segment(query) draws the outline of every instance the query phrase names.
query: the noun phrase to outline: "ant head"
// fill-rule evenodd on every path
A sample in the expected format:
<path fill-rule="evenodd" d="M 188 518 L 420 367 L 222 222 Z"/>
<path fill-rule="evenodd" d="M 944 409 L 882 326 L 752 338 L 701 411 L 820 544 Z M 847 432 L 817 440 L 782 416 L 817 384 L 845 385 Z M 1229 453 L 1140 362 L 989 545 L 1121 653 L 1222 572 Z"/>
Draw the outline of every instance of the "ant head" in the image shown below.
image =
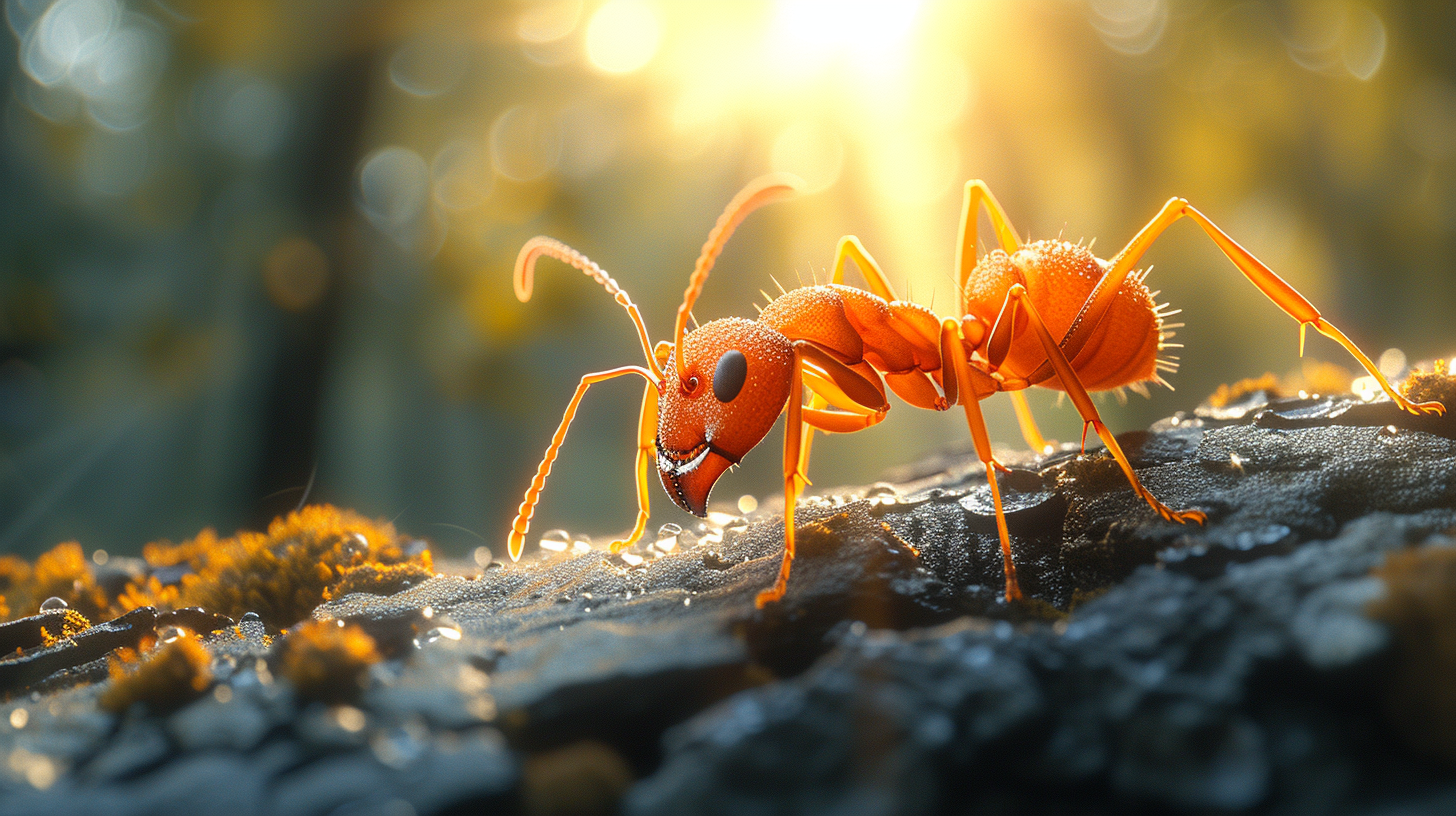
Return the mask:
<path fill-rule="evenodd" d="M 795 352 L 788 338 L 762 324 L 739 317 L 712 321 L 687 334 L 682 342 L 682 375 L 669 367 L 659 406 L 659 421 L 656 441 L 658 470 L 665 490 L 681 508 L 704 517 L 709 493 L 717 478 L 763 439 L 788 401 Z"/>

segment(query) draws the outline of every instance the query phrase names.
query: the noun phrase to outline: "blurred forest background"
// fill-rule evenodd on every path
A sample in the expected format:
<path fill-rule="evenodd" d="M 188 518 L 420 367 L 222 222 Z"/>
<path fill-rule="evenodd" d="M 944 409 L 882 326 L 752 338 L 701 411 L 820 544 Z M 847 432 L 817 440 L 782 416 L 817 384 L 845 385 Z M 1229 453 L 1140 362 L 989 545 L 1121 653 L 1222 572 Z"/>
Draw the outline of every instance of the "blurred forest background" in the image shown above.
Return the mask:
<path fill-rule="evenodd" d="M 1300 289 L 1373 356 L 1398 347 L 1413 360 L 1452 353 L 1456 290 L 1456 6 L 1374 2 L 949 2 L 574 0 L 490 3 L 438 0 L 5 0 L 3 137 L 0 141 L 0 552 L 33 553 L 63 540 L 129 553 L 149 540 L 260 526 L 307 495 L 396 523 L 457 555 L 486 542 L 500 555 L 508 523 L 580 373 L 642 361 L 628 319 L 590 279 L 551 261 L 542 264 L 531 304 L 513 299 L 509 273 L 518 246 L 538 232 L 564 239 L 606 267 L 641 306 L 655 339 L 666 337 L 695 253 L 722 206 L 743 182 L 769 169 L 799 172 L 814 193 L 755 214 L 730 245 L 696 310 L 698 318 L 752 314 L 764 291 L 823 274 L 840 234 L 857 233 L 912 298 L 952 311 L 954 238 L 963 180 L 986 178 L 1023 236 L 1097 238 L 1100 255 L 1114 254 L 1170 195 L 1184 195 Z M 1296 330 L 1191 224 L 1179 224 L 1150 251 L 1151 285 L 1184 314 L 1178 393 L 1102 403 L 1117 432 L 1200 402 L 1219 382 L 1298 369 Z M 593 389 L 563 451 L 532 533 L 559 526 L 600 538 L 631 524 L 633 432 L 641 384 L 620 381 Z M 821 487 L 857 482 L 966 436 L 964 420 L 899 406 L 878 429 L 819 442 L 811 475 Z M 778 489 L 778 435 L 719 484 L 718 502 Z M 1049 435 L 1074 440 L 1080 423 L 1052 392 L 1033 392 L 1032 404 Z M 998 443 L 1022 447 L 1006 397 L 986 405 Z M 1312 335 L 1308 357 L 1352 365 L 1335 345 Z M 687 519 L 654 487 L 654 525 Z"/>

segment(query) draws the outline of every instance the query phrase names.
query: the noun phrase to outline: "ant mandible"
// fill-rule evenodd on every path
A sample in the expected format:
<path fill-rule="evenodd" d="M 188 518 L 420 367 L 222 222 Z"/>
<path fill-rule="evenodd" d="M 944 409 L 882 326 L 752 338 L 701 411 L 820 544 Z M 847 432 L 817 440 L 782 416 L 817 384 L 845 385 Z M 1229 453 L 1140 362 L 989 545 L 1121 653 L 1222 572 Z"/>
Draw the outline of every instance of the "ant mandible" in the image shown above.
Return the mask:
<path fill-rule="evenodd" d="M 940 318 L 924 306 L 898 299 L 884 272 L 854 236 L 844 236 L 837 246 L 831 283 L 787 290 L 761 310 L 758 320 L 720 318 L 687 332 L 689 314 L 723 245 L 748 212 L 797 191 L 799 180 L 779 173 L 751 181 L 727 206 L 703 246 L 677 314 L 673 342 L 651 343 L 638 309 L 617 283 L 586 256 L 549 237 L 534 237 L 521 248 L 514 270 L 515 295 L 524 303 L 531 295 L 535 261 L 544 254 L 575 267 L 599 282 L 630 315 L 648 363 L 583 375 L 514 519 L 508 542 L 510 557 L 518 560 L 540 492 L 588 386 L 631 373 L 646 379 L 637 439 L 636 475 L 639 512 L 631 533 L 610 545 L 615 553 L 639 540 L 649 517 L 648 470 L 654 459 L 664 488 L 680 507 L 702 517 L 715 480 L 764 438 L 781 412 L 787 411 L 784 451 L 785 551 L 776 583 L 756 596 L 758 608 L 784 597 L 794 555 L 794 512 L 803 487 L 813 432 L 849 433 L 878 424 L 888 412 L 885 385 L 911 405 L 940 412 L 961 405 L 994 502 L 1008 602 L 1021 597 L 995 472 L 1007 469 L 994 459 L 979 402 L 997 391 L 1010 392 L 1024 436 L 1039 453 L 1044 445 L 1020 391 L 1034 385 L 1065 391 L 1085 422 L 1100 437 L 1136 492 L 1165 520 L 1204 523 L 1200 510 L 1172 511 L 1142 485 L 1116 439 L 1101 420 L 1088 392 L 1162 381 L 1157 370 L 1173 365 L 1156 357 L 1171 335 L 1136 266 L 1152 242 L 1179 217 L 1194 220 L 1252 283 L 1300 324 L 1300 354 L 1308 325 L 1345 347 L 1400 408 L 1413 413 L 1442 414 L 1440 402 L 1412 403 L 1395 390 L 1370 359 L 1298 292 L 1181 197 L 1172 199 L 1111 261 L 1095 257 L 1089 247 L 1061 240 L 1019 241 L 1005 213 L 982 180 L 965 185 L 956 262 L 961 295 L 958 316 Z M 977 216 L 984 205 L 1000 246 L 977 261 Z M 868 290 L 842 285 L 846 260 L 853 260 L 868 282 Z"/>

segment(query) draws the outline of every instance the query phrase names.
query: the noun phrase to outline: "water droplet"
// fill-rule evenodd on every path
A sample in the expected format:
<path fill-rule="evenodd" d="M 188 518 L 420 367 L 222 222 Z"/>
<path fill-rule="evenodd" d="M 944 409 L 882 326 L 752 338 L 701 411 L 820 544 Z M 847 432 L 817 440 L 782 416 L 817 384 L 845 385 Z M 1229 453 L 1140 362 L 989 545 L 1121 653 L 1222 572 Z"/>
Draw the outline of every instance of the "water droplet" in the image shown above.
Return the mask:
<path fill-rule="evenodd" d="M 417 647 L 437 642 L 441 640 L 458 641 L 462 640 L 462 633 L 457 627 L 447 625 L 431 628 L 414 641 Z"/>
<path fill-rule="evenodd" d="M 473 560 L 480 569 L 487 569 L 491 563 L 493 558 L 493 553 L 487 546 L 479 546 L 474 549 L 472 556 Z"/>
<path fill-rule="evenodd" d="M 230 685 L 220 684 L 213 689 L 213 696 L 216 702 L 223 704 L 229 703 L 233 698 L 233 691 Z"/>
<path fill-rule="evenodd" d="M 707 520 L 708 524 L 718 527 L 723 527 L 738 520 L 733 514 L 719 511 L 709 511 L 707 515 Z"/>
<path fill-rule="evenodd" d="M 99 566 L 103 566 L 107 564 L 109 560 L 109 555 L 107 551 L 103 549 L 98 549 L 93 552 L 92 559 L 95 564 Z"/>
<path fill-rule="evenodd" d="M 576 555 L 582 555 L 591 552 L 592 546 L 588 540 L 579 539 L 572 542 L 572 552 Z"/>
<path fill-rule="evenodd" d="M 159 640 L 164 643 L 170 643 L 178 640 L 186 636 L 186 632 L 181 628 L 174 626 L 163 626 L 156 629 L 156 634 Z"/>
<path fill-rule="evenodd" d="M 554 529 L 548 531 L 541 536 L 539 543 L 540 549 L 555 552 L 560 552 L 565 551 L 570 544 L 571 540 L 571 536 L 566 530 Z"/>
<path fill-rule="evenodd" d="M 644 561 L 642 556 L 627 552 L 621 552 L 617 557 L 624 563 L 633 567 L 641 565 Z"/>
<path fill-rule="evenodd" d="M 744 495 L 739 497 L 737 504 L 738 509 L 740 513 L 747 514 L 754 512 L 758 506 L 758 502 L 755 496 L 749 495 Z"/>
<path fill-rule="evenodd" d="M 687 607 L 691 605 L 691 598 L 689 597 L 684 599 L 683 604 L 686 608 Z"/>
<path fill-rule="evenodd" d="M 432 606 L 427 605 L 421 608 L 420 613 L 422 617 L 428 620 L 433 618 L 435 614 L 435 611 Z"/>
<path fill-rule="evenodd" d="M 1378 432 L 1381 437 L 1394 437 L 1400 432 L 1396 425 L 1386 425 Z"/>
<path fill-rule="evenodd" d="M 367 553 L 369 548 L 367 538 L 362 534 L 356 532 L 346 539 L 343 544 L 341 549 L 345 557 L 351 560 L 358 558 L 362 558 Z"/>
<path fill-rule="evenodd" d="M 261 617 L 258 613 L 251 611 L 244 613 L 239 620 L 239 623 L 252 623 L 261 622 Z"/>
<path fill-rule="evenodd" d="M 899 492 L 894 485 L 888 482 L 881 481 L 875 483 L 868 488 L 865 494 L 865 498 L 870 499 L 877 499 L 881 498 L 898 499 Z"/>
<path fill-rule="evenodd" d="M 29 718 L 29 713 L 27 709 L 23 708 L 16 708 L 9 713 L 9 722 L 12 727 L 16 729 L 22 729 L 28 724 Z"/>
<path fill-rule="evenodd" d="M 660 526 L 658 533 L 658 537 L 674 537 L 678 535 L 682 532 L 682 528 L 678 524 L 672 523 L 668 523 Z"/>
<path fill-rule="evenodd" d="M 68 609 L 68 605 L 66 601 L 59 597 L 52 596 L 48 598 L 40 604 L 40 612 Z"/>

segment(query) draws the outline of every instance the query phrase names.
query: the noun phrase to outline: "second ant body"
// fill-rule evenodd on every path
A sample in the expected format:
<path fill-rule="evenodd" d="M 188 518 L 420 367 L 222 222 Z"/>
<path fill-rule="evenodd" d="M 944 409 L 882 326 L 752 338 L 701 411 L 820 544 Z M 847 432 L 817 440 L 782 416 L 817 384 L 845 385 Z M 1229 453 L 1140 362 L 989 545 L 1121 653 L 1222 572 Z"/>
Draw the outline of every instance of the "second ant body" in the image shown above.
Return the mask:
<path fill-rule="evenodd" d="M 1037 385 L 1065 391 L 1085 422 L 1101 438 L 1136 492 L 1165 520 L 1203 523 L 1204 512 L 1169 509 L 1141 484 L 1119 444 L 1101 420 L 1088 392 L 1160 381 L 1158 352 L 1170 336 L 1136 266 L 1149 245 L 1173 222 L 1184 216 L 1198 223 L 1249 280 L 1301 325 L 1301 354 L 1307 325 L 1342 344 L 1401 408 L 1416 413 L 1442 413 L 1440 402 L 1411 403 L 1396 391 L 1367 357 L 1293 288 L 1184 200 L 1175 197 L 1111 260 L 1098 259 L 1088 248 L 1057 239 L 1021 244 L 988 187 L 977 179 L 966 184 L 957 257 L 960 314 L 941 318 L 925 307 L 898 299 L 883 271 L 853 235 L 840 239 L 829 284 L 796 288 L 771 301 L 757 319 L 717 319 L 687 333 L 688 316 L 725 241 L 749 211 L 796 190 L 793 177 L 767 176 L 750 183 L 730 203 L 705 242 L 677 314 L 674 342 L 652 345 L 637 308 L 615 281 L 583 255 L 548 237 L 533 238 L 520 250 L 515 269 L 515 294 L 524 302 L 531 294 L 535 260 L 545 254 L 572 265 L 599 281 L 630 314 L 648 362 L 583 376 L 519 509 L 508 541 L 510 556 L 519 559 L 535 505 L 582 397 L 590 384 L 632 373 L 647 380 L 639 421 L 636 471 L 639 512 L 631 534 L 611 546 L 614 553 L 640 539 L 648 520 L 648 467 L 655 462 L 663 487 L 680 507 L 702 517 L 715 480 L 764 438 L 780 413 L 787 411 L 784 452 L 785 552 L 776 582 L 756 597 L 758 607 L 783 597 L 794 556 L 794 507 L 803 487 L 813 431 L 847 433 L 880 423 L 888 410 L 886 386 L 911 405 L 940 412 L 961 405 L 995 505 L 1008 601 L 1021 597 L 995 471 L 1003 468 L 994 458 L 979 402 L 997 391 L 1010 391 L 1027 441 L 1040 451 L 1043 444 L 1019 391 Z M 1000 248 L 976 261 L 977 218 L 981 205 L 987 210 Z M 846 261 L 853 260 L 868 282 L 868 290 L 842 285 Z"/>

